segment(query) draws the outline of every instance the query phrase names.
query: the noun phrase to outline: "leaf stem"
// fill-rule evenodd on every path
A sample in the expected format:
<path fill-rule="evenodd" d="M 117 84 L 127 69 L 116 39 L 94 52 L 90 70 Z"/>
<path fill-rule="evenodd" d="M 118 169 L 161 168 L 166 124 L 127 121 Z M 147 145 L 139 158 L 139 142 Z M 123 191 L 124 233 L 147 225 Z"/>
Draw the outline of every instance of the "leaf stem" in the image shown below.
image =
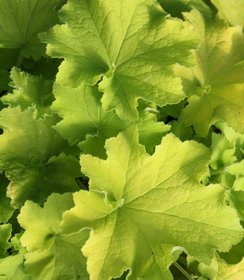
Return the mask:
<path fill-rule="evenodd" d="M 176 262 L 173 263 L 173 264 L 186 278 L 190 280 L 194 280 L 194 278 L 181 266 Z"/>

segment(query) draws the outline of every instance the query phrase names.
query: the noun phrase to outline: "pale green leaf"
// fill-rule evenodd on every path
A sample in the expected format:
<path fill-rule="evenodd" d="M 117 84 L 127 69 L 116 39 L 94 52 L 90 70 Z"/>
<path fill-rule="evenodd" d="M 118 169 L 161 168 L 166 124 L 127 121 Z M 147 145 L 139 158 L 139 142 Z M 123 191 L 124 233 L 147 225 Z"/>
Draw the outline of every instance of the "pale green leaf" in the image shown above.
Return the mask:
<path fill-rule="evenodd" d="M 20 253 L 18 254 L 13 256 L 9 256 L 3 259 L 0 259 L 0 279 L 3 280 L 32 280 L 31 277 L 26 274 L 24 270 L 24 257 L 22 253 Z"/>
<path fill-rule="evenodd" d="M 199 47 L 195 54 L 196 66 L 190 69 L 181 68 L 178 73 L 184 78 L 185 82 L 191 85 L 191 91 L 188 100 L 189 104 L 185 109 L 182 117 L 184 122 L 188 125 L 193 125 L 198 136 L 206 136 L 210 126 L 219 120 L 223 120 L 234 129 L 242 133 L 244 132 L 244 113 L 243 109 L 244 103 L 244 96 L 243 92 L 244 88 L 244 36 L 241 27 L 228 27 L 222 22 L 217 20 L 213 20 L 207 23 L 196 10 L 187 15 L 188 20 L 192 23 L 199 35 L 201 42 Z"/>
<path fill-rule="evenodd" d="M 86 232 L 81 232 L 69 234 L 63 234 L 60 225 L 62 218 L 63 211 L 70 209 L 74 205 L 71 193 L 61 195 L 57 194 L 52 194 L 42 208 L 38 205 L 28 200 L 22 208 L 18 218 L 20 225 L 26 230 L 20 239 L 23 246 L 27 247 L 27 254 L 25 254 L 26 263 L 25 261 L 26 272 L 31 275 L 33 279 L 43 280 L 44 279 L 56 280 L 65 279 L 88 279 L 85 266 L 85 259 L 80 250 L 88 236 Z"/>
<path fill-rule="evenodd" d="M 218 265 L 218 272 L 216 278 L 213 280 L 239 280 L 243 278 L 244 274 L 244 259 L 243 257 L 242 261 L 236 264 L 228 264 L 221 260 L 219 260 Z"/>
<path fill-rule="evenodd" d="M 244 236 L 235 211 L 224 204 L 224 190 L 219 186 L 215 185 L 204 187 L 199 183 L 207 171 L 207 165 L 209 161 L 209 153 L 207 149 L 193 141 L 187 141 L 183 143 L 171 134 L 164 137 L 161 145 L 157 146 L 155 153 L 151 156 L 146 153 L 144 147 L 138 143 L 138 135 L 134 129 L 122 132 L 115 138 L 106 141 L 107 160 L 103 160 L 87 155 L 81 155 L 81 164 L 83 173 L 90 178 L 89 187 L 89 192 L 82 191 L 74 194 L 75 207 L 64 214 L 63 228 L 67 231 L 72 231 L 88 227 L 92 229 L 89 239 L 82 250 L 84 254 L 88 259 L 87 266 L 92 280 L 119 276 L 127 269 L 132 269 L 131 279 L 162 279 L 170 279 L 168 267 L 163 259 L 170 258 L 169 251 L 164 248 L 158 249 L 158 245 L 162 244 L 185 247 L 189 254 L 207 263 L 216 250 L 227 251 Z M 150 267 L 151 274 L 143 278 L 145 266 Z M 94 205 L 99 205 L 98 209 Z"/>
<path fill-rule="evenodd" d="M 147 152 L 151 154 L 153 153 L 155 146 L 161 143 L 161 140 L 163 136 L 169 132 L 171 127 L 170 126 L 165 124 L 161 121 L 157 121 L 156 114 L 152 113 L 145 108 L 146 109 L 139 109 L 139 119 L 137 123 L 138 130 L 139 134 L 139 142 L 145 146 Z"/>
<path fill-rule="evenodd" d="M 212 0 L 212 3 L 217 7 L 220 14 L 225 18 L 233 25 L 240 25 L 244 26 L 244 4 L 243 0 L 234 0 L 236 1 L 230 0 Z"/>
<path fill-rule="evenodd" d="M 12 80 L 11 86 L 13 89 L 13 93 L 9 93 L 1 98 L 1 101 L 5 104 L 7 104 L 12 107 L 20 106 L 22 110 L 27 108 L 33 106 L 37 109 L 39 115 L 44 114 L 48 109 L 51 104 L 53 99 L 52 90 L 53 82 L 49 80 L 46 80 L 41 77 L 36 76 L 32 76 L 24 72 L 22 72 L 17 68 L 12 68 L 10 76 Z"/>
<path fill-rule="evenodd" d="M 153 0 L 137 0 L 133 1 L 125 0 L 120 1 L 106 0 L 93 0 L 89 1 L 81 0 L 71 0 L 63 8 L 60 16 L 64 24 L 55 26 L 52 30 L 42 37 L 44 41 L 48 43 L 47 52 L 51 57 L 61 57 L 65 59 L 60 68 L 57 77 L 59 83 L 76 87 L 83 81 L 94 84 L 99 82 L 99 89 L 104 92 L 102 103 L 105 110 L 115 109 L 121 119 L 136 119 L 138 115 L 136 110 L 137 100 L 141 98 L 162 105 L 177 103 L 184 98 L 180 79 L 175 77 L 173 67 L 177 62 L 188 66 L 191 62 L 190 50 L 196 46 L 194 34 L 188 24 L 176 19 L 165 19 L 165 13 L 157 2 Z"/>
<path fill-rule="evenodd" d="M 0 114 L 0 124 L 4 131 L 0 138 L 0 168 L 5 171 L 7 177 L 10 181 L 7 191 L 7 195 L 12 199 L 12 203 L 18 207 L 23 204 L 25 200 L 29 199 L 40 202 L 46 199 L 47 196 L 53 192 L 59 192 L 76 191 L 78 187 L 75 182 L 75 178 L 80 176 L 79 163 L 76 159 L 70 156 L 60 153 L 66 149 L 67 144 L 54 129 L 50 128 L 57 122 L 55 118 L 46 116 L 44 119 L 35 119 L 35 113 L 30 109 L 22 112 L 19 107 L 3 109 Z"/>
<path fill-rule="evenodd" d="M 147 151 L 152 152 L 155 146 L 160 143 L 162 136 L 169 132 L 170 126 L 166 125 L 162 122 L 157 122 L 156 116 L 143 107 L 139 109 L 140 119 L 136 122 L 127 122 L 120 119 L 114 111 L 104 111 L 101 105 L 101 99 L 102 95 L 98 90 L 96 86 L 90 86 L 83 83 L 78 87 L 74 88 L 60 85 L 56 82 L 54 89 L 55 100 L 51 108 L 63 119 L 54 127 L 58 132 L 73 145 L 79 142 L 78 147 L 85 153 L 87 153 L 104 158 L 106 157 L 105 149 L 104 148 L 105 140 L 116 135 L 133 124 L 138 126 L 139 130 L 139 141 L 146 146 Z"/>
<path fill-rule="evenodd" d="M 224 168 L 234 163 L 237 159 L 235 155 L 235 146 L 231 144 L 228 140 L 224 135 L 220 134 L 213 133 L 212 136 L 212 141 L 211 150 L 212 150 L 210 166 L 214 169 L 218 171 L 222 168 Z"/>
<path fill-rule="evenodd" d="M 90 86 L 83 83 L 82 85 L 76 88 L 67 87 L 56 84 L 54 90 L 55 100 L 51 108 L 60 115 L 63 119 L 54 127 L 62 136 L 68 140 L 71 145 L 83 140 L 85 140 L 87 133 L 98 137 L 102 141 L 104 146 L 105 139 L 117 135 L 117 133 L 126 128 L 129 125 L 124 121 L 120 120 L 114 111 L 107 112 L 102 109 L 100 100 L 102 95 L 98 90 L 96 86 Z"/>
<path fill-rule="evenodd" d="M 218 257 L 216 257 L 210 262 L 212 263 L 208 266 L 204 264 L 200 264 L 199 267 L 200 272 L 205 276 L 209 278 L 206 279 L 217 280 L 239 280 L 243 278 L 244 272 L 244 257 L 239 263 L 233 264 L 229 264 L 225 262 L 225 261 Z"/>
<path fill-rule="evenodd" d="M 228 167 L 228 171 L 232 174 L 236 176 L 237 178 L 240 177 L 244 177 L 244 160 L 242 160 L 240 161 L 235 163 Z"/>

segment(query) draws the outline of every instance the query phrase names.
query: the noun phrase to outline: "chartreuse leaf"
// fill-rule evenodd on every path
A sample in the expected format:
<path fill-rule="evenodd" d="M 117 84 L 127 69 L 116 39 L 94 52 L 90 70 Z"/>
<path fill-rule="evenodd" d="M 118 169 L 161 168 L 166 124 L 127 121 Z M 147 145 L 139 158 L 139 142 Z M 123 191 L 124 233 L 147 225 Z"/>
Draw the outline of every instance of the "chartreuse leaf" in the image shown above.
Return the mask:
<path fill-rule="evenodd" d="M 1 98 L 2 102 L 12 107 L 20 106 L 22 109 L 26 109 L 34 105 L 40 115 L 45 113 L 47 111 L 53 100 L 52 89 L 53 82 L 49 80 L 45 80 L 44 78 L 36 76 L 32 76 L 24 72 L 22 72 L 17 68 L 13 68 L 11 72 L 11 76 L 12 81 L 11 86 L 13 89 L 13 93 L 9 93 Z"/>
<path fill-rule="evenodd" d="M 36 279 L 40 280 L 45 279 L 49 280 L 72 279 L 88 279 L 88 277 L 85 266 L 85 259 L 80 250 L 88 236 L 87 232 L 83 231 L 77 233 L 65 234 L 62 231 L 60 224 L 63 212 L 74 206 L 72 196 L 69 192 L 63 195 L 57 194 L 52 194 L 42 208 L 37 204 L 30 201 L 27 201 L 21 210 L 18 220 L 20 224 L 25 230 L 25 231 L 20 240 L 22 244 L 27 250 L 27 254 L 25 254 L 25 264 L 26 272 L 32 276 L 32 279 Z"/>
<path fill-rule="evenodd" d="M 230 126 L 241 133 L 244 133 L 244 113 L 243 109 L 244 103 L 244 96 L 243 92 L 244 88 L 244 36 L 241 27 L 229 27 L 222 22 L 217 20 L 213 21 L 205 22 L 202 16 L 196 10 L 187 15 L 188 20 L 190 21 L 198 32 L 201 42 L 199 47 L 195 54 L 196 62 L 196 66 L 188 70 L 184 68 L 179 71 L 181 75 L 185 80 L 186 87 L 190 92 L 188 101 L 189 105 L 184 109 L 183 120 L 187 125 L 193 125 L 198 136 L 206 136 L 209 128 L 212 124 L 219 120 L 224 120 Z"/>
<path fill-rule="evenodd" d="M 16 0 L 0 0 L 0 8 L 1 12 L 0 17 L 0 47 L 3 48 L 19 49 L 19 56 L 16 62 L 17 66 L 21 64 L 21 57 L 32 57 L 37 60 L 45 51 L 45 45 L 41 43 L 38 37 L 38 33 L 45 31 L 57 22 L 57 16 L 55 10 L 55 8 L 60 1 L 58 0 L 24 0 L 20 1 Z"/>
<path fill-rule="evenodd" d="M 244 26 L 244 2 L 241 0 L 234 0 L 236 1 L 228 0 L 212 0 L 212 3 L 217 7 L 220 14 L 225 18 L 233 25 L 240 25 Z"/>
<path fill-rule="evenodd" d="M 218 271 L 217 275 L 215 279 L 218 280 L 239 280 L 243 278 L 244 272 L 244 259 L 243 257 L 242 261 L 237 264 L 228 264 L 221 260 L 219 260 L 218 265 Z"/>
<path fill-rule="evenodd" d="M 137 0 L 133 1 L 127 0 L 118 1 L 108 0 L 95 0 L 89 1 L 81 0 L 70 0 L 62 9 L 60 16 L 64 24 L 56 26 L 41 38 L 48 43 L 47 52 L 51 57 L 61 57 L 65 59 L 60 68 L 57 77 L 59 83 L 76 87 L 83 81 L 94 84 L 102 80 L 99 84 L 99 89 L 104 92 L 102 103 L 105 110 L 115 109 L 120 118 L 133 120 L 138 117 L 136 109 L 138 97 L 162 105 L 176 103 L 184 98 L 180 79 L 174 76 L 173 67 L 177 62 L 187 66 L 191 61 L 190 50 L 196 46 L 194 33 L 189 31 L 191 27 L 177 19 L 165 19 L 166 14 L 155 0 Z"/>
<path fill-rule="evenodd" d="M 156 115 L 153 113 L 149 111 L 147 111 L 147 108 L 143 109 L 143 108 L 139 109 L 139 119 L 136 123 L 138 128 L 139 136 L 139 142 L 145 146 L 147 153 L 153 154 L 155 146 L 161 143 L 162 136 L 166 135 L 170 130 L 170 125 L 165 124 L 161 121 L 157 121 Z"/>
<path fill-rule="evenodd" d="M 30 109 L 22 112 L 19 107 L 3 109 L 0 114 L 0 124 L 4 131 L 0 138 L 0 168 L 5 171 L 7 177 L 10 181 L 7 191 L 7 195 L 12 199 L 12 203 L 18 207 L 23 204 L 25 200 L 29 199 L 40 202 L 43 202 L 50 193 L 57 192 L 61 193 L 69 191 L 76 191 L 78 187 L 75 182 L 75 178 L 80 176 L 79 166 L 79 162 L 71 156 L 59 153 L 65 150 L 67 144 L 54 129 L 51 128 L 56 122 L 55 118 L 46 116 L 44 119 L 36 119 L 34 111 Z"/>
<path fill-rule="evenodd" d="M 98 144 L 100 138 L 104 145 L 104 143 L 106 138 L 114 136 L 119 132 L 127 127 L 129 125 L 124 121 L 120 120 L 114 111 L 108 112 L 102 110 L 100 100 L 102 95 L 98 90 L 96 86 L 90 86 L 83 83 L 78 87 L 76 88 L 55 84 L 54 92 L 55 100 L 51 108 L 63 118 L 55 127 L 58 132 L 65 138 L 68 140 L 71 145 L 84 140 L 87 134 L 96 135 Z M 101 148 L 103 149 L 103 144 Z"/>
<path fill-rule="evenodd" d="M 75 88 L 60 85 L 56 83 L 54 89 L 55 100 L 52 106 L 53 110 L 58 113 L 62 120 L 54 127 L 64 138 L 68 140 L 71 145 L 75 144 L 79 141 L 79 146 L 83 152 L 102 157 L 106 157 L 104 146 L 106 139 L 116 135 L 120 132 L 129 127 L 132 123 L 121 120 L 114 111 L 104 111 L 101 105 L 101 101 L 102 94 L 98 91 L 97 86 L 90 86 L 83 83 L 79 86 Z M 139 129 L 140 142 L 144 144 L 151 153 L 156 144 L 159 144 L 163 135 L 170 130 L 170 126 L 166 125 L 162 122 L 157 122 L 155 115 L 146 111 L 143 107 L 139 109 L 140 119 L 135 123 L 138 125 Z"/>
<path fill-rule="evenodd" d="M 0 259 L 0 279 L 3 280 L 31 280 L 31 277 L 26 274 L 24 270 L 24 257 L 22 253 L 20 253 L 18 254 L 13 256 L 9 256 L 3 259 Z"/>
<path fill-rule="evenodd" d="M 201 263 L 199 266 L 199 270 L 202 274 L 204 276 L 209 278 L 206 279 L 217 280 L 239 280 L 243 278 L 244 272 L 244 258 L 239 262 L 235 264 L 229 264 L 217 256 L 212 260 L 210 265 L 206 265 Z"/>
<path fill-rule="evenodd" d="M 227 189 L 231 189 L 235 179 L 230 173 L 228 169 L 231 165 L 235 163 L 237 160 L 236 153 L 235 155 L 236 149 L 235 144 L 230 142 L 223 134 L 212 133 L 211 158 L 210 165 L 209 163 L 210 169 L 210 182 L 215 183 L 220 183 L 223 187 Z"/>
<path fill-rule="evenodd" d="M 74 194 L 75 207 L 64 213 L 63 229 L 67 232 L 75 232 L 88 227 L 92 229 L 88 240 L 82 250 L 87 259 L 87 267 L 91 280 L 100 279 L 107 279 L 120 276 L 124 270 L 130 269 L 130 279 L 172 279 L 168 269 L 170 262 L 166 261 L 172 258 L 172 251 L 175 246 L 185 247 L 189 254 L 204 262 L 208 262 L 216 250 L 227 251 L 244 236 L 235 211 L 224 204 L 224 190 L 219 185 L 202 186 L 199 182 L 206 173 L 209 160 L 209 153 L 207 149 L 193 141 L 187 141 L 183 143 L 171 134 L 164 137 L 161 144 L 156 147 L 155 153 L 151 156 L 146 153 L 144 147 L 138 143 L 138 132 L 132 128 L 106 141 L 107 159 L 103 160 L 89 155 L 81 155 L 81 164 L 83 173 L 90 178 L 90 192 L 82 191 Z"/>

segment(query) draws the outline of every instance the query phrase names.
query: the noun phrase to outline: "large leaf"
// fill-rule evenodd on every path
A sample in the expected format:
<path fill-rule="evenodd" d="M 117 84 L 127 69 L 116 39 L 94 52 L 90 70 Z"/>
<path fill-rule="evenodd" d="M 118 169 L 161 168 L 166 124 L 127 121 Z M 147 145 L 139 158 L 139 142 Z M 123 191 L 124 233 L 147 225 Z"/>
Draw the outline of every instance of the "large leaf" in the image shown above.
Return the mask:
<path fill-rule="evenodd" d="M 72 195 L 68 193 L 62 195 L 54 194 L 49 197 L 43 208 L 36 204 L 29 201 L 25 203 L 18 218 L 21 226 L 26 230 L 21 238 L 21 244 L 27 248 L 27 254 L 25 254 L 26 263 L 25 261 L 26 272 L 32 276 L 32 279 L 42 280 L 43 279 L 57 280 L 64 279 L 88 279 L 85 267 L 85 259 L 80 250 L 80 247 L 82 247 L 87 236 L 86 232 L 81 232 L 67 235 L 62 233 L 60 227 L 60 223 L 62 219 L 62 215 L 64 211 L 70 209 L 73 205 Z"/>
<path fill-rule="evenodd" d="M 228 264 L 223 261 L 220 260 L 218 263 L 218 271 L 217 275 L 215 279 L 218 280 L 241 280 L 244 274 L 244 259 L 243 257 L 242 261 L 237 264 L 232 265 Z"/>
<path fill-rule="evenodd" d="M 242 133 L 244 132 L 244 113 L 243 109 L 244 103 L 244 48 L 244 36 L 241 27 L 229 27 L 220 21 L 212 21 L 205 23 L 203 17 L 195 11 L 190 13 L 187 17 L 195 27 L 198 32 L 201 39 L 201 43 L 195 54 L 196 62 L 196 66 L 191 69 L 181 69 L 181 74 L 185 79 L 189 96 L 188 100 L 189 104 L 186 108 L 183 117 L 183 121 L 188 125 L 193 125 L 197 133 L 201 136 L 206 136 L 210 126 L 219 120 L 223 120 L 227 122 L 229 126 Z"/>
<path fill-rule="evenodd" d="M 42 36 L 43 40 L 48 43 L 47 52 L 51 56 L 65 58 L 57 77 L 58 82 L 76 87 L 84 80 L 92 84 L 101 81 L 99 87 L 104 93 L 102 100 L 103 107 L 107 110 L 114 109 L 122 119 L 133 119 L 138 118 L 136 108 L 138 98 L 142 98 L 162 105 L 176 103 L 184 98 L 180 79 L 174 76 L 173 67 L 176 63 L 189 64 L 191 60 L 190 51 L 195 45 L 195 38 L 188 25 L 177 19 L 165 19 L 165 14 L 158 3 L 153 0 L 122 0 L 118 1 L 108 0 L 70 0 L 64 7 L 61 13 L 61 19 L 65 24 L 55 26 L 48 34 Z"/>
<path fill-rule="evenodd" d="M 21 60 L 23 56 L 29 57 L 31 56 L 37 59 L 45 52 L 45 45 L 39 41 L 38 33 L 45 31 L 57 22 L 57 16 L 54 8 L 61 0 L 7 0 L 0 0 L 0 47 L 7 48 L 19 49 L 19 56 L 16 62 L 17 66 L 21 64 Z"/>
<path fill-rule="evenodd" d="M 58 122 L 55 128 L 64 138 L 68 140 L 71 145 L 75 144 L 79 141 L 79 146 L 83 152 L 102 157 L 106 157 L 105 149 L 104 148 L 105 140 L 115 135 L 132 125 L 132 122 L 127 122 L 120 119 L 114 111 L 104 111 L 101 105 L 101 101 L 102 94 L 98 91 L 97 86 L 90 86 L 83 83 L 79 86 L 75 88 L 60 85 L 56 83 L 54 89 L 55 100 L 51 108 L 62 117 L 62 121 Z M 140 111 L 140 119 L 135 123 L 138 125 L 139 129 L 140 142 L 144 144 L 148 151 L 152 151 L 156 144 L 159 144 L 163 135 L 171 128 L 162 122 L 157 122 L 155 115 L 149 112 L 144 107 L 146 106 L 141 106 Z"/>
<path fill-rule="evenodd" d="M 87 155 L 81 156 L 81 163 L 84 174 L 90 177 L 90 192 L 81 191 L 74 194 L 75 207 L 64 214 L 63 226 L 67 232 L 74 232 L 87 227 L 92 228 L 91 235 L 82 250 L 84 254 L 88 258 L 87 265 L 92 280 L 99 279 L 107 279 L 121 275 L 123 270 L 131 269 L 131 279 L 141 278 L 148 279 L 172 279 L 169 272 L 168 267 L 172 261 L 172 251 L 174 246 L 180 246 L 185 247 L 189 254 L 204 262 L 208 262 L 216 250 L 225 251 L 242 238 L 243 232 L 235 211 L 224 204 L 224 191 L 219 185 L 213 185 L 206 188 L 199 183 L 206 172 L 209 159 L 209 154 L 207 149 L 193 141 L 187 141 L 183 143 L 171 134 L 165 136 L 153 155 L 149 156 L 138 142 L 138 135 L 134 129 L 130 129 L 107 141 L 106 146 L 108 158 L 103 160 Z"/>
<path fill-rule="evenodd" d="M 213 4 L 217 7 L 220 14 L 225 18 L 233 25 L 240 25 L 244 26 L 244 15 L 243 17 L 244 9 L 244 4 L 243 0 L 234 0 L 236 1 L 228 0 L 212 0 Z"/>
<path fill-rule="evenodd" d="M 13 256 L 9 256 L 3 259 L 0 259 L 0 279 L 3 280 L 31 280 L 31 278 L 25 273 L 24 268 L 24 257 L 22 253 L 20 253 L 18 254 Z"/>
<path fill-rule="evenodd" d="M 74 157 L 59 153 L 65 151 L 67 143 L 59 135 L 55 130 L 50 127 L 56 123 L 55 118 L 46 116 L 44 119 L 35 119 L 35 112 L 30 109 L 22 112 L 19 107 L 3 109 L 0 114 L 0 124 L 4 131 L 0 138 L 0 168 L 5 171 L 10 183 L 8 187 L 7 194 L 12 200 L 13 204 L 20 206 L 25 200 L 29 199 L 40 202 L 43 202 L 50 193 L 57 192 L 75 191 L 78 187 L 75 182 L 75 178 L 80 176 L 79 163 Z"/>

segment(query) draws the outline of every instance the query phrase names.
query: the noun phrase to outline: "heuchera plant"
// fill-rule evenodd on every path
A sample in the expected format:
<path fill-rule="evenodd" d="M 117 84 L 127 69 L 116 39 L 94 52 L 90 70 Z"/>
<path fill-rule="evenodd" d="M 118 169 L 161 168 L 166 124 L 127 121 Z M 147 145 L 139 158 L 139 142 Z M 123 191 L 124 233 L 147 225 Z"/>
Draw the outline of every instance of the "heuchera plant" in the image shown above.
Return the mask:
<path fill-rule="evenodd" d="M 128 280 L 239 280 L 244 279 L 244 36 L 244 0 L 238 0 L 59 0 L 0 0 L 0 172 L 0 280 L 108 280 L 113 279 Z"/>

